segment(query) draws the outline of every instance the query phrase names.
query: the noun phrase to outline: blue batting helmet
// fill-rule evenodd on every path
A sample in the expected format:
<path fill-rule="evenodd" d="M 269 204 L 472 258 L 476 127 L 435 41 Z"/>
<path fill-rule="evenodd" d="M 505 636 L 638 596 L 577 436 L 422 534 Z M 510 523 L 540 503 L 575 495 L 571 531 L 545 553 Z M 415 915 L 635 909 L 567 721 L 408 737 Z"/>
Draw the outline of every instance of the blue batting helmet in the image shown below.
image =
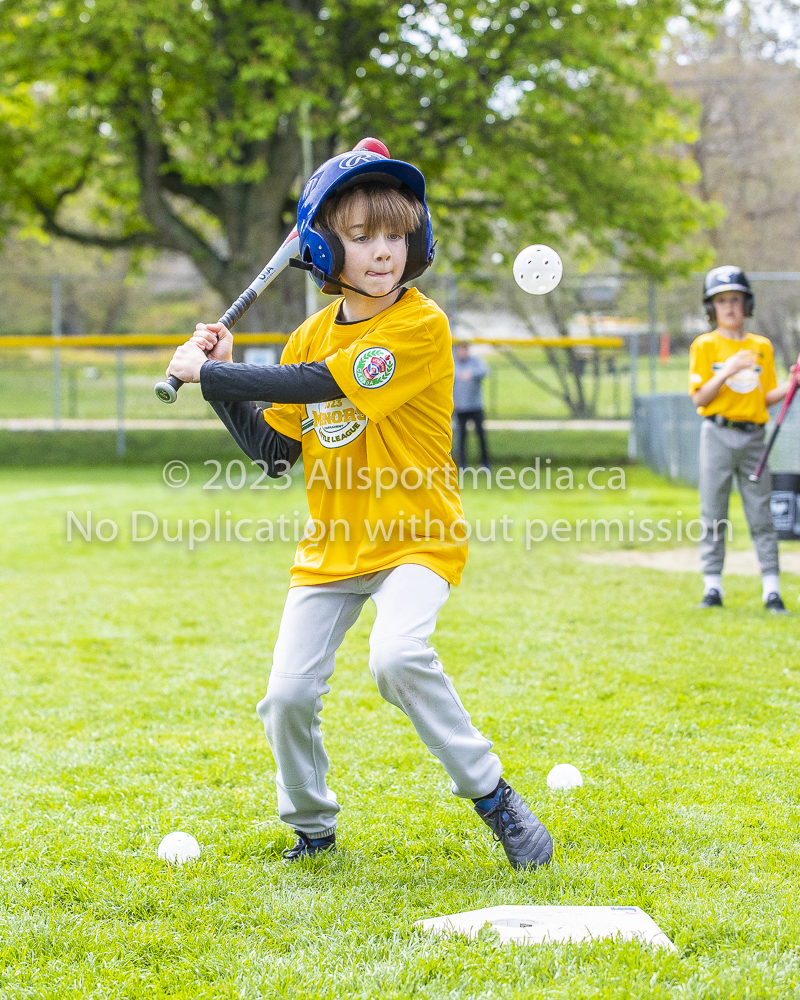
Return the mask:
<path fill-rule="evenodd" d="M 298 205 L 297 228 L 300 241 L 300 259 L 324 274 L 324 280 L 311 272 L 316 283 L 325 294 L 340 294 L 341 288 L 337 281 L 344 265 L 344 249 L 340 239 L 332 230 L 316 223 L 315 219 L 322 202 L 335 193 L 360 184 L 377 182 L 409 190 L 424 208 L 424 215 L 417 227 L 407 235 L 408 252 L 406 265 L 400 283 L 404 283 L 420 276 L 433 262 L 434 246 L 430 213 L 425 200 L 425 181 L 421 172 L 409 163 L 389 158 L 368 149 L 357 149 L 336 156 L 323 163 L 310 177 L 304 188 Z"/>

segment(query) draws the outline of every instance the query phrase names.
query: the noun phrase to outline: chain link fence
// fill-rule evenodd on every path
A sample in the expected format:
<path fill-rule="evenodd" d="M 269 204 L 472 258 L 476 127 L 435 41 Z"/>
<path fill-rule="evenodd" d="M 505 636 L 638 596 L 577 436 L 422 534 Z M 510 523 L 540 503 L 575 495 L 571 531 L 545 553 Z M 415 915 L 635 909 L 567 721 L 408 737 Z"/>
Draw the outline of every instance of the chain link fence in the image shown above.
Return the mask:
<path fill-rule="evenodd" d="M 702 422 L 688 394 L 657 394 L 637 397 L 635 401 L 631 443 L 631 455 L 655 471 L 671 479 L 678 479 L 693 485 L 698 484 L 699 444 Z M 800 404 L 794 404 L 789 409 L 770 457 L 770 467 L 774 473 L 800 473 Z M 773 422 L 781 409 L 780 403 L 770 409 L 771 421 L 767 428 L 767 441 L 774 430 Z"/>
<path fill-rule="evenodd" d="M 658 286 L 639 275 L 568 274 L 551 296 L 526 296 L 509 277 L 510 259 L 498 263 L 495 271 L 468 279 L 445 273 L 429 273 L 417 284 L 444 308 L 456 336 L 507 338 L 512 342 L 502 347 L 476 347 L 488 360 L 491 371 L 484 388 L 486 416 L 503 421 L 547 419 L 622 420 L 635 416 L 639 458 L 664 474 L 690 482 L 695 480 L 697 419 L 686 393 L 689 344 L 708 327 L 701 308 L 702 282 L 699 278 Z M 4 273 L 0 283 L 0 418 L 98 420 L 200 420 L 214 417 L 209 407 L 190 386 L 173 408 L 162 405 L 154 397 L 151 386 L 162 375 L 173 349 L 121 349 L 110 340 L 132 334 L 189 334 L 198 318 L 216 318 L 225 305 L 184 260 L 164 259 L 140 274 L 127 271 L 49 276 Z M 769 336 L 775 346 L 780 379 L 800 348 L 800 274 L 752 274 L 757 309 L 749 330 Z M 2 350 L 3 336 L 48 335 L 63 342 L 80 335 L 109 336 L 109 349 Z M 609 336 L 621 338 L 624 347 L 615 349 L 571 345 L 561 349 L 523 346 L 532 337 L 554 337 L 567 346 L 576 337 Z M 792 415 L 772 466 L 799 467 L 789 442 L 795 441 Z M 331 300 L 316 296 L 318 308 Z"/>

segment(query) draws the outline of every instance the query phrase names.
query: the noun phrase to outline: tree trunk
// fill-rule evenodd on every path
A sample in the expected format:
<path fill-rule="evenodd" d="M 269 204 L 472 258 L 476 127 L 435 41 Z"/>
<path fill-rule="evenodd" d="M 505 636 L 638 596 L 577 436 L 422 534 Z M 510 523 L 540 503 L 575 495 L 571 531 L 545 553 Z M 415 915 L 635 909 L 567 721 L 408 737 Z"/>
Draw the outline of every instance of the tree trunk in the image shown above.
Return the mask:
<path fill-rule="evenodd" d="M 276 137 L 269 145 L 253 151 L 253 157 L 263 155 L 269 165 L 265 179 L 255 184 L 237 184 L 224 192 L 224 226 L 229 246 L 230 258 L 225 268 L 224 286 L 218 289 L 228 302 L 233 302 L 249 284 L 278 249 L 294 225 L 294 204 L 291 198 L 292 188 L 300 176 L 302 164 L 300 138 L 293 129 Z M 239 322 L 238 330 L 254 332 L 291 332 L 304 318 L 304 274 L 288 268 L 261 295 Z M 289 212 L 292 217 L 288 224 L 283 220 Z"/>

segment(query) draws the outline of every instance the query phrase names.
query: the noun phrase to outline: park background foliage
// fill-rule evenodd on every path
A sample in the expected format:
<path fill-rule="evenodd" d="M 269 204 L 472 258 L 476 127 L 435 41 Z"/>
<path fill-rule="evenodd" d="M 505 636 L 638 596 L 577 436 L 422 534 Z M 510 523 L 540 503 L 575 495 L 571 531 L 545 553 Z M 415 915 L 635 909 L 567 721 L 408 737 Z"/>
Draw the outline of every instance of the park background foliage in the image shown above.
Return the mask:
<path fill-rule="evenodd" d="M 394 4 L 379 0 L 264 2 L 251 0 L 62 0 L 0 0 L 0 217 L 5 225 L 106 249 L 147 248 L 185 253 L 225 301 L 236 297 L 290 229 L 303 176 L 302 138 L 310 139 L 313 165 L 370 133 L 383 137 L 395 154 L 419 164 L 427 175 L 440 243 L 440 263 L 467 272 L 491 255 L 530 242 L 530 234 L 568 246 L 576 257 L 611 256 L 623 266 L 660 276 L 697 266 L 704 252 L 697 234 L 720 218 L 716 206 L 691 189 L 701 175 L 686 146 L 697 138 L 695 112 L 659 79 L 657 60 L 670 19 L 680 16 L 699 31 L 719 5 L 712 0 L 689 6 L 677 0 L 554 0 Z M 302 314 L 302 284 L 297 276 L 270 291 L 249 316 L 250 328 L 291 328 Z"/>

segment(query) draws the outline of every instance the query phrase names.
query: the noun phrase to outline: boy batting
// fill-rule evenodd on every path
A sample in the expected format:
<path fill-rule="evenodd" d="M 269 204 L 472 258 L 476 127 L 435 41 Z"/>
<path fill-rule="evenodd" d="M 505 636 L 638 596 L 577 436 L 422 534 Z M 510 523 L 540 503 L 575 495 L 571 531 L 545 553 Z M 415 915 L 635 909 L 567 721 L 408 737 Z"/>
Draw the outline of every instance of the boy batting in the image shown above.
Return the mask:
<path fill-rule="evenodd" d="M 453 367 L 448 321 L 436 304 L 405 284 L 422 274 L 433 260 L 433 239 L 422 174 L 411 165 L 366 149 L 334 156 L 315 172 L 304 188 L 297 211 L 301 264 L 334 302 L 304 322 L 290 337 L 279 365 L 265 368 L 230 363 L 232 336 L 221 324 L 199 325 L 190 341 L 177 350 L 168 371 L 183 381 L 195 381 L 245 453 L 279 477 L 303 455 L 310 519 L 297 549 L 265 698 L 257 706 L 275 760 L 279 815 L 296 833 L 296 843 L 283 854 L 287 863 L 335 849 L 338 803 L 327 783 L 328 760 L 321 733 L 320 712 L 334 671 L 336 651 L 370 597 L 378 610 L 370 638 L 369 667 L 381 695 L 407 715 L 425 746 L 441 761 L 456 795 L 471 800 L 516 869 L 546 864 L 553 852 L 550 834 L 504 778 L 491 742 L 476 729 L 429 641 L 450 588 L 460 581 L 467 554 L 456 471 L 450 458 Z M 269 400 L 275 405 L 263 411 L 251 400 Z"/>
<path fill-rule="evenodd" d="M 780 595 L 777 538 L 770 511 L 770 478 L 768 472 L 756 482 L 750 480 L 762 452 L 768 415 L 767 408 L 787 396 L 790 382 L 777 386 L 771 342 L 767 338 L 745 332 L 745 319 L 753 314 L 754 297 L 745 273 L 738 267 L 724 266 L 712 269 L 705 278 L 703 302 L 714 330 L 695 339 L 690 350 L 689 390 L 698 413 L 705 418 L 701 432 L 699 460 L 699 486 L 703 535 L 699 544 L 705 592 L 699 608 L 722 607 L 722 574 L 725 552 L 725 526 L 732 480 L 736 477 L 750 533 L 754 543 L 762 575 L 762 599 L 768 612 L 787 613 Z"/>

